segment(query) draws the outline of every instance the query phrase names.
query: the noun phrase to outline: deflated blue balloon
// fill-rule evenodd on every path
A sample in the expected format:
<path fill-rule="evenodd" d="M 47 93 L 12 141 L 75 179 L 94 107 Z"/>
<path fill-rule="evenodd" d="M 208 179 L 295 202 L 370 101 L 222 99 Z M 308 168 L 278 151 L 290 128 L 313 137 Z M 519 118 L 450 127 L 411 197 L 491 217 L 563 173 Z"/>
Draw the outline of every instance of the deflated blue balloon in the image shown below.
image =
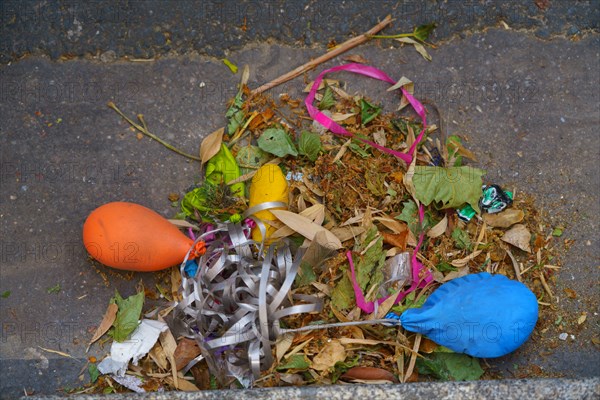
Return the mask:
<path fill-rule="evenodd" d="M 491 358 L 503 356 L 517 349 L 529 338 L 535 326 L 538 316 L 538 305 L 536 297 L 525 285 L 501 275 L 492 275 L 484 272 L 455 279 L 444 284 L 431 294 L 422 307 L 406 310 L 400 317 L 401 324 L 406 330 L 422 334 L 439 344 L 447 347 L 456 352 L 463 353 L 476 357 Z"/>

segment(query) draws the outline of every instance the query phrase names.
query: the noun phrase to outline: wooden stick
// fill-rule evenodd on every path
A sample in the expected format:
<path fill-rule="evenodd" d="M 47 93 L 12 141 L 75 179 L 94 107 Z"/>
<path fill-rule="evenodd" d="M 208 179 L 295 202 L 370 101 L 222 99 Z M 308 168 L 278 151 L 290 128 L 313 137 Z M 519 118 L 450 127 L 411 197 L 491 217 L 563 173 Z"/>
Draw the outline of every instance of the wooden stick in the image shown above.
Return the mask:
<path fill-rule="evenodd" d="M 258 94 L 279 85 L 292 79 L 341 54 L 371 39 L 370 36 L 374 35 L 392 22 L 391 15 L 387 15 L 383 20 L 368 31 L 366 33 L 351 39 L 343 43 L 333 50 L 315 59 L 310 61 L 283 75 L 253 90 L 251 94 Z"/>

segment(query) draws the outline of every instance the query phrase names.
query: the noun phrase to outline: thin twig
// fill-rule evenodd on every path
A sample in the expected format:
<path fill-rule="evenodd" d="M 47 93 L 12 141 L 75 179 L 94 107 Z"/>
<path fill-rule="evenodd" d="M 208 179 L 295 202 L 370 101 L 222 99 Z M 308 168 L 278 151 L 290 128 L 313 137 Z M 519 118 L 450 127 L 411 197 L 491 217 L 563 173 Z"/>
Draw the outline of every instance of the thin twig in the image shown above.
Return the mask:
<path fill-rule="evenodd" d="M 184 152 L 180 150 L 148 131 L 145 127 L 145 123 L 142 115 L 140 113 L 137 118 L 141 121 L 144 126 L 142 126 L 136 123 L 128 117 L 120 110 L 117 107 L 113 102 L 109 102 L 107 105 L 115 111 L 125 120 L 133 127 L 140 132 L 153 139 L 169 149 L 183 156 L 197 161 L 201 161 L 201 158 Z"/>
<path fill-rule="evenodd" d="M 251 94 L 256 94 L 261 93 L 290 80 L 341 54 L 369 40 L 374 35 L 392 22 L 391 15 L 388 15 L 384 20 L 376 25 L 367 32 L 366 33 L 351 39 L 343 43 L 331 51 L 315 59 L 308 62 L 285 74 L 253 90 Z"/>
<path fill-rule="evenodd" d="M 505 250 L 511 259 L 515 272 L 517 279 L 520 282 L 522 282 L 521 273 L 520 268 L 516 259 L 512 253 L 511 253 L 510 249 L 506 248 Z"/>
<path fill-rule="evenodd" d="M 542 285 L 548 294 L 551 300 L 553 299 L 553 294 L 545 279 L 543 271 L 540 271 L 539 277 L 542 284 Z"/>

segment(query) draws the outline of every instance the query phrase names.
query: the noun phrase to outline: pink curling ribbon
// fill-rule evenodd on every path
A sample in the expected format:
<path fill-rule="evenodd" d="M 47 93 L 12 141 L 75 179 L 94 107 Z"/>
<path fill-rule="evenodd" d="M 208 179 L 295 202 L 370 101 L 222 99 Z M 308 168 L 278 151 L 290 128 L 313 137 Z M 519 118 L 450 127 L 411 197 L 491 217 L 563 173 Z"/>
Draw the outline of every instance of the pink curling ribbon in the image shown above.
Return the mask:
<path fill-rule="evenodd" d="M 393 304 L 397 304 L 401 301 L 410 293 L 417 289 L 425 286 L 430 283 L 433 279 L 431 272 L 423 266 L 417 258 L 417 254 L 423 242 L 425 233 L 421 232 L 417 245 L 413 253 L 411 262 L 412 266 L 412 284 L 407 290 L 399 292 Z M 357 306 L 367 313 L 372 313 L 375 309 L 375 302 L 367 302 L 357 280 L 353 261 L 351 251 L 348 251 L 346 255 L 349 262 L 351 273 L 351 281 L 355 295 Z M 422 223 L 424 219 L 424 209 L 422 205 L 419 205 L 419 222 Z M 389 296 L 377 299 L 376 302 L 379 304 L 383 303 Z"/>
<path fill-rule="evenodd" d="M 354 137 L 354 135 L 328 117 L 320 111 L 313 104 L 317 90 L 325 75 L 328 73 L 340 71 L 347 71 L 367 76 L 376 79 L 388 82 L 393 85 L 397 83 L 384 72 L 374 67 L 353 63 L 349 63 L 322 71 L 315 80 L 308 95 L 305 100 L 305 104 L 310 117 L 332 132 L 339 135 L 347 137 Z M 416 99 L 403 87 L 399 89 L 422 120 L 423 129 L 409 149 L 408 154 L 387 148 L 367 139 L 357 138 L 359 140 L 381 151 L 395 156 L 410 164 L 417 145 L 421 141 L 426 129 L 426 119 L 425 110 L 422 104 Z"/>

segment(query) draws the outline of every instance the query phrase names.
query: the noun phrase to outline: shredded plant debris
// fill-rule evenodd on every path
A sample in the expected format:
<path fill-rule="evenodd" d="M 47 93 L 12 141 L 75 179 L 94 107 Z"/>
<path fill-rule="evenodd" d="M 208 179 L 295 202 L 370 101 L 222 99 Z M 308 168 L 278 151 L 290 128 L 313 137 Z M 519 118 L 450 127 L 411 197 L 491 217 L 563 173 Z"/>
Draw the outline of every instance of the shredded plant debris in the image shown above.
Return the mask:
<path fill-rule="evenodd" d="M 503 187 L 497 196 L 505 196 L 499 211 L 485 201 L 487 185 L 503 183 L 485 181 L 485 171 L 475 168 L 475 156 L 457 135 L 447 136 L 435 125 L 426 126 L 424 138 L 416 147 L 415 161 L 410 165 L 365 143 L 364 139 L 396 151 L 407 152 L 424 126 L 411 112 L 391 113 L 368 97 L 347 94 L 352 89 L 338 81 L 326 79 L 316 95 L 318 109 L 355 136 L 351 138 L 335 135 L 311 119 L 301 101 L 283 93 L 272 96 L 250 91 L 243 77 L 238 95 L 228 104 L 226 129 L 218 131 L 203 141 L 200 152 L 205 175 L 180 198 L 177 193 L 167 196 L 181 208 L 176 217 L 187 222 L 190 231 L 206 232 L 220 222 L 240 222 L 247 207 L 253 175 L 265 164 L 279 165 L 290 187 L 286 210 L 299 215 L 338 238 L 341 248 L 311 245 L 319 242 L 319 229 L 308 235 L 275 218 L 269 221 L 275 236 L 286 239 L 294 248 L 309 247 L 310 261 L 301 263 L 289 296 L 316 296 L 324 303 L 321 312 L 295 314 L 280 320 L 287 329 L 381 318 L 389 311 L 400 313 L 422 305 L 431 293 L 443 283 L 472 273 L 487 272 L 523 282 L 534 293 L 540 306 L 538 323 L 531 340 L 539 343 L 541 332 L 563 323 L 556 315 L 553 296 L 554 273 L 561 267 L 554 248 L 565 228 L 549 226 L 534 205 L 532 197 L 514 188 Z M 497 377 L 486 361 L 453 352 L 425 337 L 394 326 L 375 324 L 341 326 L 283 334 L 272 348 L 274 364 L 251 384 L 255 387 L 319 385 L 341 382 L 360 383 L 389 383 L 431 380 L 468 380 Z M 168 320 L 174 308 L 171 303 L 141 313 L 157 324 L 154 341 L 136 362 L 126 364 L 126 377 L 100 373 L 95 360 L 86 367 L 92 383 L 81 392 L 109 393 L 127 391 L 205 390 L 243 386 L 234 376 L 215 376 L 194 339 L 173 336 L 163 320 Z M 156 288 L 145 288 L 126 300 L 117 293 L 90 344 L 107 332 L 118 342 L 127 339 L 134 329 L 139 333 L 138 319 L 144 298 L 174 302 L 182 300 L 180 268 L 176 266 L 163 274 Z M 411 285 L 410 268 L 390 268 L 392 258 L 402 257 L 409 262 L 420 236 L 424 237 L 416 257 L 431 274 L 434 281 L 406 295 L 398 305 L 386 300 L 370 315 L 358 308 L 347 253 L 351 250 L 358 285 L 369 301 L 397 293 Z M 410 39 L 421 47 L 434 25 L 427 25 L 397 39 Z M 539 376 L 543 372 L 534 366 L 514 374 L 518 377 Z M 61 291 L 59 284 L 48 293 Z M 424 207 L 421 219 L 418 203 Z M 584 324 L 585 314 L 577 320 Z"/>

